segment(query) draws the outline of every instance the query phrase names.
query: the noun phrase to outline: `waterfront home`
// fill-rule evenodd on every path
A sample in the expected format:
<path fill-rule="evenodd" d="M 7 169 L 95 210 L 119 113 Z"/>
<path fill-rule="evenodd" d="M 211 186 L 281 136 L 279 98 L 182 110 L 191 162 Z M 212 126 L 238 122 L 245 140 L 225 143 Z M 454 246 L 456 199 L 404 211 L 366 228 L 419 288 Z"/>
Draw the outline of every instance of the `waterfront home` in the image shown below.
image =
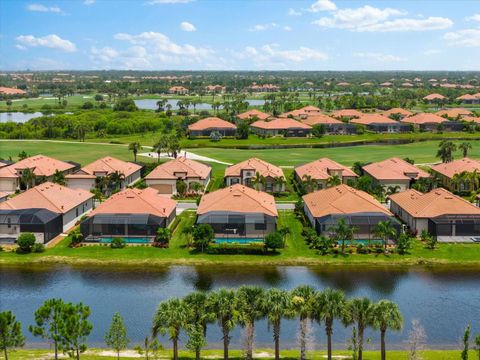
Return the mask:
<path fill-rule="evenodd" d="M 369 130 L 374 131 L 380 133 L 392 133 L 407 132 L 411 130 L 410 126 L 407 124 L 403 124 L 390 118 L 380 114 L 372 113 L 374 114 L 363 114 L 356 118 L 351 119 L 349 123 L 365 126 Z"/>
<path fill-rule="evenodd" d="M 427 178 L 431 176 L 427 172 L 420 169 L 406 161 L 397 157 L 393 157 L 382 161 L 376 162 L 363 166 L 362 169 L 366 175 L 370 176 L 377 183 L 386 188 L 390 187 L 394 188 L 398 187 L 399 192 L 410 188 L 414 182 L 421 178 Z"/>
<path fill-rule="evenodd" d="M 225 170 L 225 175 L 224 179 L 227 186 L 239 184 L 254 188 L 261 191 L 265 191 L 269 193 L 276 192 L 281 192 L 285 191 L 285 184 L 286 180 L 282 169 L 261 159 L 255 158 L 251 158 L 228 167 Z"/>
<path fill-rule="evenodd" d="M 480 93 L 476 94 L 467 94 L 457 97 L 456 100 L 461 102 L 463 104 L 480 104 Z"/>
<path fill-rule="evenodd" d="M 206 188 L 211 178 L 211 174 L 212 170 L 210 166 L 184 157 L 177 157 L 177 158 L 159 165 L 146 176 L 145 179 L 147 185 L 157 190 L 159 193 L 164 194 L 174 195 L 178 194 L 177 187 L 177 181 L 184 182 L 187 188 L 187 192 L 203 192 Z M 200 188 L 196 189 L 197 185 Z"/>
<path fill-rule="evenodd" d="M 350 119 L 358 117 L 359 117 L 364 114 L 363 113 L 357 110 L 353 109 L 341 109 L 343 110 L 339 110 L 332 112 L 331 116 L 338 119 Z"/>
<path fill-rule="evenodd" d="M 168 91 L 169 94 L 182 95 L 187 95 L 189 91 L 188 89 L 182 86 L 172 86 L 174 87 L 170 87 Z"/>
<path fill-rule="evenodd" d="M 25 95 L 26 93 L 26 91 L 20 89 L 14 88 L 4 87 L 0 87 L 0 94 L 3 95 Z"/>
<path fill-rule="evenodd" d="M 402 108 L 393 108 L 382 112 L 383 115 L 387 117 L 390 117 L 395 115 L 402 119 L 406 117 L 414 114 L 410 111 Z"/>
<path fill-rule="evenodd" d="M 73 189 L 50 182 L 45 182 L 30 189 L 4 202 L 0 203 L 0 209 L 5 210 L 45 209 L 61 215 L 63 231 L 69 230 L 84 215 L 91 211 L 93 204 L 93 194 L 87 191 L 80 189 Z"/>
<path fill-rule="evenodd" d="M 422 193 L 412 189 L 399 193 L 390 196 L 390 210 L 402 220 L 414 232 L 420 235 L 423 230 L 428 231 L 429 235 L 440 237 L 447 241 L 471 241 L 469 237 L 476 236 L 480 236 L 480 208 L 442 188 L 438 188 L 426 193 Z"/>
<path fill-rule="evenodd" d="M 470 182 L 466 179 L 459 179 L 462 181 L 457 182 L 453 181 L 454 177 L 462 173 L 471 173 L 475 171 L 480 173 L 480 161 L 466 157 L 461 159 L 455 160 L 451 162 L 437 164 L 431 168 L 434 175 L 439 180 L 441 185 L 446 188 L 453 191 L 470 191 Z"/>
<path fill-rule="evenodd" d="M 329 178 L 337 176 L 342 183 L 345 184 L 355 181 L 358 177 L 351 169 L 328 158 L 320 158 L 320 159 L 301 165 L 295 167 L 294 172 L 296 181 L 300 183 L 304 182 L 307 179 L 316 183 L 312 186 L 314 190 L 326 188 Z"/>
<path fill-rule="evenodd" d="M 347 185 L 343 184 L 337 186 L 313 192 L 303 196 L 305 214 L 319 235 L 328 235 L 337 224 L 340 219 L 344 219 L 347 224 L 355 227 L 354 236 L 355 239 L 364 240 L 375 239 L 374 230 L 375 226 L 381 221 L 392 221 L 395 228 L 400 229 L 400 223 L 395 220 L 392 213 L 387 209 L 372 196 L 365 192 L 353 188 Z"/>
<path fill-rule="evenodd" d="M 441 116 L 431 113 L 419 113 L 411 116 L 405 117 L 400 122 L 410 124 L 416 128 L 422 130 L 427 131 L 437 130 L 440 124 L 445 127 L 445 126 L 449 121 Z"/>
<path fill-rule="evenodd" d="M 242 120 L 265 120 L 271 117 L 271 115 L 269 114 L 256 109 L 252 109 L 245 112 L 238 114 L 237 117 Z"/>
<path fill-rule="evenodd" d="M 466 109 L 458 108 L 450 108 L 452 109 L 447 109 L 441 110 L 435 113 L 435 114 L 439 116 L 444 117 L 455 120 L 456 119 L 460 119 L 464 116 L 470 116 L 474 114 L 470 111 Z"/>
<path fill-rule="evenodd" d="M 83 236 L 86 241 L 100 241 L 117 237 L 126 238 L 126 242 L 151 242 L 155 236 L 158 228 L 167 228 L 176 216 L 176 210 L 177 202 L 159 194 L 158 191 L 152 188 L 140 189 L 133 189 L 129 188 L 114 194 L 95 209 L 88 216 L 80 225 L 80 230 Z"/>
<path fill-rule="evenodd" d="M 57 170 L 66 175 L 73 172 L 80 166 L 78 164 L 62 161 L 43 155 L 35 155 L 24 159 L 12 164 L 4 166 L 0 168 L 0 191 L 9 193 L 13 193 L 19 189 L 27 187 L 21 180 L 23 172 L 27 169 L 31 170 L 37 179 L 38 180 L 52 180 L 53 176 Z"/>
<path fill-rule="evenodd" d="M 313 106 L 309 105 L 311 106 L 306 106 L 299 109 L 294 110 L 280 114 L 279 117 L 283 118 L 290 117 L 301 119 L 307 118 L 308 116 L 317 115 L 321 114 L 321 110 L 317 107 Z"/>
<path fill-rule="evenodd" d="M 355 134 L 357 129 L 355 125 L 345 123 L 339 120 L 324 114 L 317 114 L 315 115 L 310 115 L 307 117 L 300 120 L 303 123 L 308 125 L 312 127 L 316 125 L 322 125 L 324 128 L 326 134 Z"/>
<path fill-rule="evenodd" d="M 142 166 L 134 163 L 121 160 L 108 156 L 97 160 L 83 167 L 72 174 L 66 176 L 68 187 L 75 189 L 83 189 L 88 191 L 94 188 L 95 186 L 96 179 L 105 177 L 115 173 L 122 175 L 124 179 L 121 184 L 121 188 L 132 185 L 141 179 Z"/>
<path fill-rule="evenodd" d="M 205 89 L 207 93 L 211 93 L 209 94 L 216 93 L 225 93 L 226 89 L 226 87 L 225 86 L 217 85 L 207 85 Z"/>
<path fill-rule="evenodd" d="M 447 99 L 446 97 L 442 95 L 437 93 L 432 93 L 434 94 L 430 94 L 424 97 L 423 98 L 424 101 L 430 104 L 435 103 L 441 102 L 446 100 Z"/>
<path fill-rule="evenodd" d="M 236 125 L 225 120 L 221 119 L 217 117 L 210 117 L 199 120 L 188 126 L 188 132 L 189 136 L 193 137 L 198 136 L 210 136 L 212 132 L 217 132 L 224 136 L 235 136 L 237 127 Z"/>
<path fill-rule="evenodd" d="M 280 87 L 276 85 L 272 84 L 267 84 L 259 85 L 254 82 L 248 89 L 252 92 L 276 92 L 280 90 Z"/>
<path fill-rule="evenodd" d="M 268 121 L 256 121 L 250 125 L 251 131 L 261 136 L 274 136 L 281 135 L 285 137 L 305 137 L 309 135 L 311 131 L 311 127 L 296 120 L 289 118 L 278 118 Z"/>
<path fill-rule="evenodd" d="M 262 238 L 269 233 L 276 230 L 276 226 L 278 214 L 273 196 L 264 192 L 258 191 L 243 185 L 237 184 L 204 195 L 201 199 L 197 211 L 197 224 L 207 224 L 211 225 L 217 238 Z"/>

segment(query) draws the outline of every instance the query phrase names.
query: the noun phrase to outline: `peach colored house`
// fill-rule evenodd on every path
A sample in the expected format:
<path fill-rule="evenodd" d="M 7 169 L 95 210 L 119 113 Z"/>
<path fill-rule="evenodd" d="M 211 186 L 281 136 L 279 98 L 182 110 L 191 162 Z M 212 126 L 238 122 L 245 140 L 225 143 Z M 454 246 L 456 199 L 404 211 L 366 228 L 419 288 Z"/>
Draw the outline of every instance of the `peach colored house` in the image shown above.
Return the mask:
<path fill-rule="evenodd" d="M 480 161 L 466 157 L 461 159 L 450 162 L 437 164 L 431 168 L 436 177 L 440 179 L 440 182 L 442 186 L 448 189 L 456 191 L 469 191 L 469 183 L 463 183 L 456 185 L 452 184 L 452 180 L 455 175 L 464 172 L 470 173 L 476 171 L 480 173 Z"/>
<path fill-rule="evenodd" d="M 362 116 L 364 114 L 363 113 L 357 110 L 353 109 L 341 109 L 343 110 L 339 110 L 332 112 L 331 116 L 338 119 L 350 119 Z"/>
<path fill-rule="evenodd" d="M 147 185 L 155 189 L 162 194 L 174 195 L 178 194 L 176 184 L 177 181 L 184 181 L 187 186 L 187 191 L 194 191 L 191 187 L 193 183 L 199 183 L 203 189 L 204 192 L 211 178 L 211 167 L 200 162 L 182 157 L 178 157 L 175 159 L 159 165 L 146 176 L 145 179 Z"/>
<path fill-rule="evenodd" d="M 443 101 L 447 99 L 446 97 L 442 95 L 437 93 L 432 93 L 434 94 L 430 94 L 424 97 L 422 99 L 428 103 L 432 103 L 439 102 Z"/>
<path fill-rule="evenodd" d="M 22 95 L 26 94 L 26 91 L 20 89 L 14 88 L 4 87 L 0 87 L 0 94 L 5 95 Z"/>
<path fill-rule="evenodd" d="M 187 95 L 189 92 L 190 91 L 186 88 L 182 86 L 172 86 L 174 87 L 170 87 L 168 91 L 170 94 L 183 95 Z"/>
<path fill-rule="evenodd" d="M 256 109 L 252 109 L 237 115 L 238 118 L 244 120 L 249 120 L 253 119 L 260 120 L 265 120 L 271 117 L 271 115 L 269 114 Z"/>
<path fill-rule="evenodd" d="M 460 117 L 473 115 L 474 114 L 470 111 L 466 109 L 458 108 L 453 108 L 449 109 L 441 110 L 435 113 L 435 114 L 440 116 L 442 117 L 446 117 L 452 119 L 456 119 Z"/>
<path fill-rule="evenodd" d="M 439 124 L 447 122 L 448 120 L 438 115 L 431 113 L 419 113 L 414 115 L 403 118 L 400 122 L 411 124 L 417 128 L 425 130 L 435 130 Z"/>
<path fill-rule="evenodd" d="M 210 117 L 199 120 L 188 126 L 188 132 L 190 136 L 209 136 L 213 132 L 219 132 L 223 136 L 235 136 L 236 130 L 237 129 L 236 125 L 224 120 L 217 117 Z"/>
<path fill-rule="evenodd" d="M 269 193 L 274 192 L 281 192 L 285 191 L 285 182 L 286 180 L 282 169 L 261 159 L 255 158 L 251 158 L 249 159 L 226 168 L 224 177 L 225 183 L 228 186 L 239 184 L 254 188 L 261 191 L 265 191 Z M 263 177 L 264 181 L 255 184 L 255 178 L 259 175 Z"/>
<path fill-rule="evenodd" d="M 398 115 L 402 118 L 413 115 L 413 113 L 412 112 L 402 108 L 392 108 L 382 113 L 384 116 L 389 117 L 392 115 Z"/>
<path fill-rule="evenodd" d="M 309 177 L 316 181 L 316 189 L 322 189 L 326 187 L 328 179 L 333 176 L 338 176 L 343 184 L 346 184 L 351 181 L 355 181 L 358 177 L 352 170 L 328 158 L 321 158 L 312 162 L 301 165 L 295 167 L 295 177 L 298 182 L 302 182 L 305 178 Z"/>
<path fill-rule="evenodd" d="M 273 136 L 282 135 L 285 137 L 306 137 L 310 134 L 311 130 L 310 126 L 293 119 L 289 118 L 278 118 L 268 121 L 256 121 L 250 125 L 252 132 L 256 133 L 262 136 Z"/>
<path fill-rule="evenodd" d="M 31 169 L 38 179 L 51 180 L 55 172 L 58 170 L 66 175 L 71 173 L 76 169 L 77 165 L 72 163 L 62 161 L 43 155 L 36 155 L 24 159 L 10 165 L 7 165 L 0 168 L 0 191 L 6 192 L 10 194 L 20 189 L 21 185 L 21 177 L 24 170 Z"/>
<path fill-rule="evenodd" d="M 207 224 L 211 225 L 217 238 L 235 238 L 240 239 L 246 237 L 250 238 L 263 239 L 265 235 L 276 230 L 276 225 L 278 214 L 273 196 L 264 192 L 258 191 L 246 186 L 238 184 L 203 195 L 197 210 L 197 224 Z"/>

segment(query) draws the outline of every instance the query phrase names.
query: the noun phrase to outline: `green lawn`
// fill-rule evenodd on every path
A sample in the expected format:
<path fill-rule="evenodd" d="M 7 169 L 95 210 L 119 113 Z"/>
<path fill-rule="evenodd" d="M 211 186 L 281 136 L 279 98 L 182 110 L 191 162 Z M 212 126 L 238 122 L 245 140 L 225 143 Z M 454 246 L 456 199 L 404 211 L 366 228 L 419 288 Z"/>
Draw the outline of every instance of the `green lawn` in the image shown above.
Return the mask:
<path fill-rule="evenodd" d="M 58 99 L 51 96 L 46 97 L 33 98 L 19 99 L 14 99 L 11 106 L 7 108 L 6 101 L 0 101 L 0 111 L 18 111 L 22 112 L 25 111 L 24 105 L 28 105 L 28 111 L 42 111 L 41 107 L 44 105 L 57 106 L 58 104 Z M 79 106 L 88 101 L 95 103 L 94 94 L 83 94 L 79 95 L 76 95 L 64 97 L 67 102 L 67 107 L 60 110 L 65 111 L 78 110 Z M 55 111 L 59 111 L 59 109 L 55 109 Z"/>

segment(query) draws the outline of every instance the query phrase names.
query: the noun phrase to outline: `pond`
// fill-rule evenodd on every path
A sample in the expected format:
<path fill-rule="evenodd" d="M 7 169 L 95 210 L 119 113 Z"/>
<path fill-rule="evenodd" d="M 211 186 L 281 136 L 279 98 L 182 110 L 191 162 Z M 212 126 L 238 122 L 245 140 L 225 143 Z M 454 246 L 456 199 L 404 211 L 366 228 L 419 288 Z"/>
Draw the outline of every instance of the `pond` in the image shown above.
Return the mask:
<path fill-rule="evenodd" d="M 22 323 L 27 336 L 27 346 L 42 346 L 41 340 L 32 337 L 25 329 L 32 323 L 34 310 L 46 299 L 56 297 L 69 301 L 82 302 L 91 306 L 94 329 L 89 338 L 90 346 L 101 346 L 104 333 L 114 312 L 119 312 L 124 317 L 130 338 L 136 343 L 146 336 L 151 326 L 151 320 L 158 303 L 171 297 L 183 296 L 195 290 L 213 290 L 222 287 L 238 287 L 245 284 L 291 289 L 301 284 L 313 285 L 318 289 L 329 287 L 342 289 L 348 297 L 367 296 L 376 301 L 383 298 L 392 300 L 398 304 L 405 318 L 404 330 L 398 333 L 390 333 L 387 337 L 389 348 L 405 348 L 412 318 L 420 320 L 426 331 L 428 347 L 433 348 L 457 348 L 466 324 L 471 322 L 473 335 L 480 332 L 480 275 L 479 271 L 410 269 L 365 268 L 287 267 L 279 266 L 263 267 L 175 266 L 153 269 L 147 265 L 143 268 L 126 268 L 114 269 L 107 267 L 72 268 L 68 266 L 24 267 L 0 267 L 0 310 L 13 310 Z M 297 321 L 284 321 L 282 328 L 282 348 L 296 347 Z M 336 323 L 334 331 L 334 342 L 337 347 L 346 348 L 352 330 Z M 272 336 L 265 321 L 259 321 L 257 328 L 257 345 L 270 348 Z M 208 347 L 221 348 L 221 336 L 216 323 L 208 327 Z M 324 327 L 314 324 L 315 348 L 325 348 Z M 241 330 L 237 328 L 233 333 L 232 347 L 240 348 L 242 341 Z M 379 345 L 377 332 L 368 331 L 368 336 L 372 341 L 367 346 L 368 350 Z"/>
<path fill-rule="evenodd" d="M 31 119 L 43 116 L 44 115 L 40 112 L 29 113 L 19 112 L 4 112 L 0 113 L 0 123 L 11 122 L 23 123 L 26 122 Z"/>
<path fill-rule="evenodd" d="M 159 107 L 156 104 L 159 99 L 142 99 L 140 100 L 134 100 L 137 107 L 141 109 L 151 110 L 155 110 Z M 250 106 L 262 106 L 265 102 L 264 100 L 255 99 L 251 100 L 246 100 Z M 212 110 L 211 104 L 207 103 L 201 103 L 196 105 L 196 110 Z M 179 99 L 168 99 L 166 103 L 172 105 L 172 110 L 178 110 L 179 108 L 177 105 Z M 193 106 L 191 104 L 188 109 L 193 110 Z"/>

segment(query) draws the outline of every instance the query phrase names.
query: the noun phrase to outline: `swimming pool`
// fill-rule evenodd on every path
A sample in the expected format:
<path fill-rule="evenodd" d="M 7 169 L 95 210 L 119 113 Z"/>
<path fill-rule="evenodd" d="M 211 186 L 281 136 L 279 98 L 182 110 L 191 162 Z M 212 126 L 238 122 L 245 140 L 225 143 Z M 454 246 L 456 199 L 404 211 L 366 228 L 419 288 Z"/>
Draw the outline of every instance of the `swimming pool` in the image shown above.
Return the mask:
<path fill-rule="evenodd" d="M 215 238 L 215 243 L 218 244 L 253 244 L 262 244 L 265 240 L 261 238 Z"/>
<path fill-rule="evenodd" d="M 124 240 L 127 244 L 147 244 L 152 242 L 151 238 L 143 237 L 118 237 Z M 100 244 L 101 243 L 111 243 L 114 237 L 103 237 L 99 239 Z"/>

